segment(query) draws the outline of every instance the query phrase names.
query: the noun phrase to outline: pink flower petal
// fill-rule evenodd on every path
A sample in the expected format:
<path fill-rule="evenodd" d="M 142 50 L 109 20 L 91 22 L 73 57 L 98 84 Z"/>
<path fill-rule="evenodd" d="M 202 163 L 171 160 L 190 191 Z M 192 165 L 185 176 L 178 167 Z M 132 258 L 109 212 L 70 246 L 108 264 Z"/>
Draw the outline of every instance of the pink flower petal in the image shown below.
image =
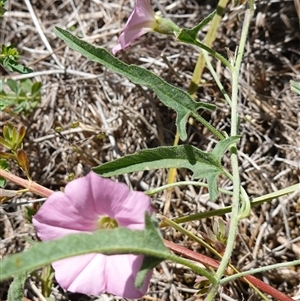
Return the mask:
<path fill-rule="evenodd" d="M 145 215 L 141 214 L 141 212 L 146 212 L 152 214 L 153 210 L 148 198 L 144 193 L 140 192 L 131 192 L 129 196 L 121 202 L 117 204 L 112 210 L 113 212 L 113 216 L 117 221 L 120 227 L 126 227 L 132 229 L 140 230 L 144 229 L 144 225 Z"/>
<path fill-rule="evenodd" d="M 148 21 L 153 21 L 155 18 L 155 14 L 150 3 L 150 0 L 136 0 L 136 3 L 134 8 L 127 22 L 126 23 L 125 28 L 129 26 L 129 27 L 133 27 L 141 24 Z"/>
<path fill-rule="evenodd" d="M 86 294 L 98 295 L 105 292 L 105 282 L 108 280 L 103 276 L 105 273 L 106 264 L 105 264 L 107 256 L 100 254 L 87 254 L 79 256 L 72 257 L 54 262 L 52 265 L 55 271 L 55 277 L 57 281 L 62 287 L 71 292 L 76 292 Z"/>
<path fill-rule="evenodd" d="M 148 32 L 152 31 L 155 28 L 156 24 L 155 14 L 152 8 L 149 0 L 136 0 L 136 4 L 118 40 L 119 43 L 112 50 L 113 54 L 116 54 L 119 50 L 127 48 L 134 40 Z"/>
<path fill-rule="evenodd" d="M 56 192 L 50 196 L 36 215 L 34 216 L 33 223 L 38 231 L 39 237 L 43 240 L 49 240 L 61 237 L 67 234 L 76 233 L 79 231 L 90 232 L 96 230 L 97 221 L 100 216 L 108 216 L 117 220 L 120 226 L 128 226 L 130 223 L 134 229 L 142 229 L 144 222 L 144 214 L 140 213 L 147 211 L 151 213 L 152 211 L 149 197 L 141 192 L 131 192 L 125 184 L 121 183 L 117 184 L 111 180 L 103 178 L 92 172 L 85 177 L 77 179 L 67 184 L 65 189 L 65 193 L 60 192 Z M 46 235 L 42 227 L 46 227 Z M 52 231 L 48 231 L 48 227 L 52 227 Z"/>
<path fill-rule="evenodd" d="M 96 230 L 99 216 L 108 216 L 116 220 L 119 226 L 134 229 L 144 229 L 144 212 L 152 213 L 150 198 L 141 192 L 132 192 L 124 183 L 117 183 L 99 176 L 91 171 L 87 176 L 75 180 L 67 184 L 64 192 L 55 192 L 45 202 L 33 219 L 33 223 L 41 240 L 46 241 L 60 238 L 68 234 L 84 232 L 90 233 Z M 143 256 L 137 255 L 115 255 L 107 256 L 100 254 L 87 254 L 53 262 L 55 276 L 59 284 L 68 291 L 97 295 L 104 291 L 128 298 L 139 298 L 146 292 L 151 276 L 150 272 L 142 289 L 138 290 L 134 285 L 135 279 L 142 262 Z"/>
<path fill-rule="evenodd" d="M 106 265 L 114 268 L 106 269 L 106 276 L 108 280 L 107 282 L 106 291 L 116 295 L 121 296 L 128 298 L 140 298 L 146 293 L 148 288 L 148 284 L 152 275 L 152 272 L 147 275 L 144 285 L 141 289 L 137 289 L 134 285 L 137 273 L 141 267 L 143 256 L 129 255 L 118 255 L 113 256 L 107 256 L 106 261 Z"/>

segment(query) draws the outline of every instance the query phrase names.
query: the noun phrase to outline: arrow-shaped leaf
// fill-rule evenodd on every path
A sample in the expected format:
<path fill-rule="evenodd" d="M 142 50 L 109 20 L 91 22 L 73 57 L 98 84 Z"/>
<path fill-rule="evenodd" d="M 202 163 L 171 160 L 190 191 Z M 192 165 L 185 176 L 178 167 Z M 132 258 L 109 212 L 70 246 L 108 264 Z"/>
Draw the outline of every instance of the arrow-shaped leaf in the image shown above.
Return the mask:
<path fill-rule="evenodd" d="M 231 137 L 218 142 L 213 152 L 204 152 L 191 145 L 169 146 L 159 147 L 140 151 L 135 154 L 125 156 L 116 160 L 103 164 L 93 169 L 95 172 L 105 177 L 109 177 L 132 172 L 164 168 L 186 168 L 192 171 L 195 179 L 202 178 L 207 178 L 209 190 L 211 200 L 215 200 L 218 196 L 217 179 L 220 174 L 224 173 L 221 163 L 221 157 L 229 146 L 237 141 L 240 137 Z"/>
<path fill-rule="evenodd" d="M 216 107 L 214 105 L 202 102 L 196 102 L 184 91 L 176 87 L 169 84 L 153 73 L 143 68 L 136 65 L 128 65 L 118 59 L 105 49 L 103 48 L 98 48 L 86 42 L 79 39 L 67 31 L 60 28 L 56 27 L 55 32 L 57 36 L 64 40 L 67 45 L 91 60 L 100 63 L 112 71 L 124 76 L 134 83 L 139 85 L 148 87 L 154 91 L 162 103 L 171 108 L 177 113 L 176 125 L 181 139 L 184 140 L 187 138 L 186 127 L 187 118 L 191 112 L 197 112 L 197 110 L 202 109 L 212 110 Z"/>

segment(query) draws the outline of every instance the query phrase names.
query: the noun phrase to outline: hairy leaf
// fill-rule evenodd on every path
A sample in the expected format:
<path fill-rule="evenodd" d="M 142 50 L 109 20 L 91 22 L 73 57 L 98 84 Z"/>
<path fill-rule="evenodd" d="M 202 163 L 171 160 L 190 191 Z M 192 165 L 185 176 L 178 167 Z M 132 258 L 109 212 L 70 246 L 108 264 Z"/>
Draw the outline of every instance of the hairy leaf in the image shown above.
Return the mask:
<path fill-rule="evenodd" d="M 107 230 L 99 230 L 91 234 L 75 234 L 69 235 L 57 240 L 34 244 L 30 249 L 3 259 L 0 263 L 1 268 L 0 281 L 21 273 L 41 267 L 55 261 L 69 257 L 90 253 L 100 253 L 109 255 L 118 254 L 140 254 L 145 255 L 145 261 L 147 257 L 163 260 L 170 257 L 170 253 L 165 246 L 161 237 L 156 227 L 146 213 L 146 225 L 145 230 L 131 230 L 127 228 L 118 228 Z"/>
<path fill-rule="evenodd" d="M 232 137 L 220 141 L 212 152 L 205 152 L 200 150 L 195 147 L 187 145 L 160 147 L 140 151 L 135 154 L 125 156 L 116 160 L 103 164 L 93 169 L 95 172 L 105 177 L 108 177 L 133 172 L 150 170 L 164 168 L 185 168 L 189 169 L 193 172 L 196 179 L 205 178 L 208 180 L 208 184 L 211 200 L 215 200 L 218 195 L 217 180 L 218 176 L 224 172 L 221 162 L 221 157 L 230 145 L 238 141 L 239 137 Z"/>
<path fill-rule="evenodd" d="M 177 115 L 176 125 L 181 139 L 184 140 L 187 138 L 186 127 L 187 118 L 191 112 L 197 112 L 197 110 L 202 109 L 213 110 L 215 106 L 207 103 L 194 101 L 185 91 L 169 84 L 159 77 L 147 70 L 136 65 L 129 65 L 122 62 L 105 49 L 103 48 L 98 48 L 86 42 L 79 39 L 67 31 L 60 28 L 56 27 L 55 32 L 57 36 L 64 40 L 66 44 L 86 57 L 93 61 L 100 63 L 109 69 L 117 73 L 126 77 L 134 83 L 139 85 L 148 87 L 154 91 L 162 103 L 176 111 Z"/>

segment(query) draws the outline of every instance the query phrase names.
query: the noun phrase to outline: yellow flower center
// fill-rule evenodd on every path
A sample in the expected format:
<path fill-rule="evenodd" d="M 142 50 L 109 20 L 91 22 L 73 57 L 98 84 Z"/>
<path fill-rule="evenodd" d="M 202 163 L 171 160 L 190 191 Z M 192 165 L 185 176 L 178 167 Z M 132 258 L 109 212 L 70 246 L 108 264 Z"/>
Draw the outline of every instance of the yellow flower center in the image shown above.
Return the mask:
<path fill-rule="evenodd" d="M 118 224 L 116 220 L 107 216 L 103 216 L 99 218 L 97 222 L 97 229 L 113 229 L 118 227 Z"/>

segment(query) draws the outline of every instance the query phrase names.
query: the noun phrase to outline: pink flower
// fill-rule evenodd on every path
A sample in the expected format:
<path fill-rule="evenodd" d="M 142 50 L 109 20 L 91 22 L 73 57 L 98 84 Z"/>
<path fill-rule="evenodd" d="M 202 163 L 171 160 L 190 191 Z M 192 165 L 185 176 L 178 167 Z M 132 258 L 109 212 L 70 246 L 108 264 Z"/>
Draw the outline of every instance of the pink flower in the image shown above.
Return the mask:
<path fill-rule="evenodd" d="M 112 53 L 115 55 L 119 50 L 127 48 L 134 40 L 148 32 L 154 31 L 165 34 L 179 34 L 180 28 L 174 24 L 171 20 L 159 17 L 154 12 L 152 8 L 149 0 L 136 0 L 136 4 L 118 40 L 119 44 L 112 49 Z"/>
<path fill-rule="evenodd" d="M 75 180 L 66 185 L 64 192 L 55 192 L 49 197 L 33 218 L 33 222 L 39 237 L 42 241 L 57 239 L 69 234 L 84 232 L 90 233 L 101 228 L 114 228 L 118 226 L 138 230 L 144 229 L 144 215 L 145 211 L 152 213 L 150 198 L 141 192 L 132 192 L 124 183 L 117 183 L 99 176 L 91 171 L 87 176 Z M 128 298 L 139 298 L 145 294 L 151 277 L 151 272 L 141 289 L 137 289 L 134 284 L 137 273 L 142 263 L 143 255 L 115 255 L 107 256 L 102 254 L 94 253 L 60 260 L 52 263 L 56 279 L 61 286 L 69 291 L 95 295 L 105 292 Z"/>

